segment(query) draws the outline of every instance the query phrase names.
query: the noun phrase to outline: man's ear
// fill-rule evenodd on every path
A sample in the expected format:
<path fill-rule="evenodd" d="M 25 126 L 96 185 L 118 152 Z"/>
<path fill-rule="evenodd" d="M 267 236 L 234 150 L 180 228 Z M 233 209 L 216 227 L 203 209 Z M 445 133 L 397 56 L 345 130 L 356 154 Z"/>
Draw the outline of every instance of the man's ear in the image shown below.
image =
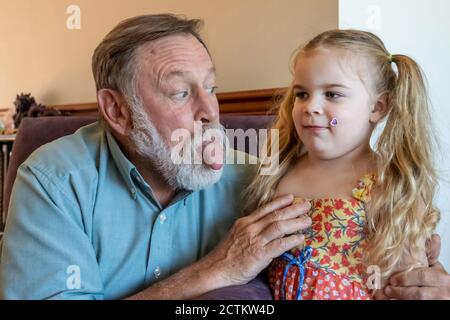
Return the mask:
<path fill-rule="evenodd" d="M 118 133 L 122 135 L 126 135 L 128 131 L 131 127 L 130 114 L 128 106 L 123 97 L 122 94 L 115 90 L 109 89 L 102 89 L 97 92 L 97 97 L 99 108 L 104 120 L 107 122 L 111 129 Z"/>
<path fill-rule="evenodd" d="M 387 113 L 388 97 L 388 93 L 383 93 L 385 94 L 380 95 L 373 106 L 370 116 L 370 122 L 374 124 L 378 123 Z"/>

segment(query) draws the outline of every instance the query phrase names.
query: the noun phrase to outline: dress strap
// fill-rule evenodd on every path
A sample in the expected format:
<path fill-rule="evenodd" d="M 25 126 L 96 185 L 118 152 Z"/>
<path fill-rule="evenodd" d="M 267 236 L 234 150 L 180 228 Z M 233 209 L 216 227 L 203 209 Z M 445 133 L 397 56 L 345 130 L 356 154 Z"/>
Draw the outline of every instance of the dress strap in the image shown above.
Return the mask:
<path fill-rule="evenodd" d="M 376 183 L 376 178 L 375 174 L 365 174 L 358 182 L 358 183 L 357 187 L 352 190 L 352 194 L 354 198 L 361 201 L 365 203 L 368 203 L 371 199 L 371 191 Z"/>

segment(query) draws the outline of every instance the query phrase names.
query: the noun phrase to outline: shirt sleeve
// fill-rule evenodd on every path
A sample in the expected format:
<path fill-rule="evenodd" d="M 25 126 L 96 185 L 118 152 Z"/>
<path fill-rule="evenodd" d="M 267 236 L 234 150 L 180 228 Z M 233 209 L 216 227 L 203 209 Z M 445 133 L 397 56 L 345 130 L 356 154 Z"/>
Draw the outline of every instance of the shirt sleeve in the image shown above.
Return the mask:
<path fill-rule="evenodd" d="M 12 192 L 7 223 L 3 240 L 0 264 L 0 298 L 5 299 L 104 299 L 104 289 L 94 248 L 90 239 L 85 231 L 83 218 L 80 212 L 80 206 L 61 181 L 42 170 L 23 163 L 19 168 Z"/>

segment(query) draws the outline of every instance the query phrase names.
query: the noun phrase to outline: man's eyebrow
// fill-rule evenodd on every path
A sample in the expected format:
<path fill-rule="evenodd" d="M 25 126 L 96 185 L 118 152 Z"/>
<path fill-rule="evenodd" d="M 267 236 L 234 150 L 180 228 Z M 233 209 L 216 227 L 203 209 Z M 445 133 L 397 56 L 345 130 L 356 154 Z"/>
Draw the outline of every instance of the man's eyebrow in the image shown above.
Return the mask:
<path fill-rule="evenodd" d="M 160 86 L 164 83 L 167 83 L 171 81 L 172 79 L 177 77 L 182 78 L 188 78 L 190 74 L 190 72 L 187 72 L 180 69 L 175 69 L 163 74 L 159 76 L 158 76 L 157 80 L 158 86 Z"/>
<path fill-rule="evenodd" d="M 212 73 L 215 74 L 216 73 L 216 69 L 214 66 L 210 68 L 208 72 L 208 75 Z"/>

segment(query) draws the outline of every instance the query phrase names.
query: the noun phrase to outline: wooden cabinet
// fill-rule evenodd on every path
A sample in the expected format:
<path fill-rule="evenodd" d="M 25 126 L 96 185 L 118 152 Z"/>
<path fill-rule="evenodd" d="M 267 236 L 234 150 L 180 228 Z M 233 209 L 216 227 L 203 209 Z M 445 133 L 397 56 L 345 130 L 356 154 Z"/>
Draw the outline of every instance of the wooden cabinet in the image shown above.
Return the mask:
<path fill-rule="evenodd" d="M 6 205 L 3 200 L 4 182 L 6 177 L 6 173 L 8 168 L 9 161 L 11 154 L 12 146 L 15 138 L 15 134 L 13 135 L 0 135 L 0 207 L 1 211 L 0 224 L 0 232 L 3 233 L 4 228 L 6 221 Z"/>

